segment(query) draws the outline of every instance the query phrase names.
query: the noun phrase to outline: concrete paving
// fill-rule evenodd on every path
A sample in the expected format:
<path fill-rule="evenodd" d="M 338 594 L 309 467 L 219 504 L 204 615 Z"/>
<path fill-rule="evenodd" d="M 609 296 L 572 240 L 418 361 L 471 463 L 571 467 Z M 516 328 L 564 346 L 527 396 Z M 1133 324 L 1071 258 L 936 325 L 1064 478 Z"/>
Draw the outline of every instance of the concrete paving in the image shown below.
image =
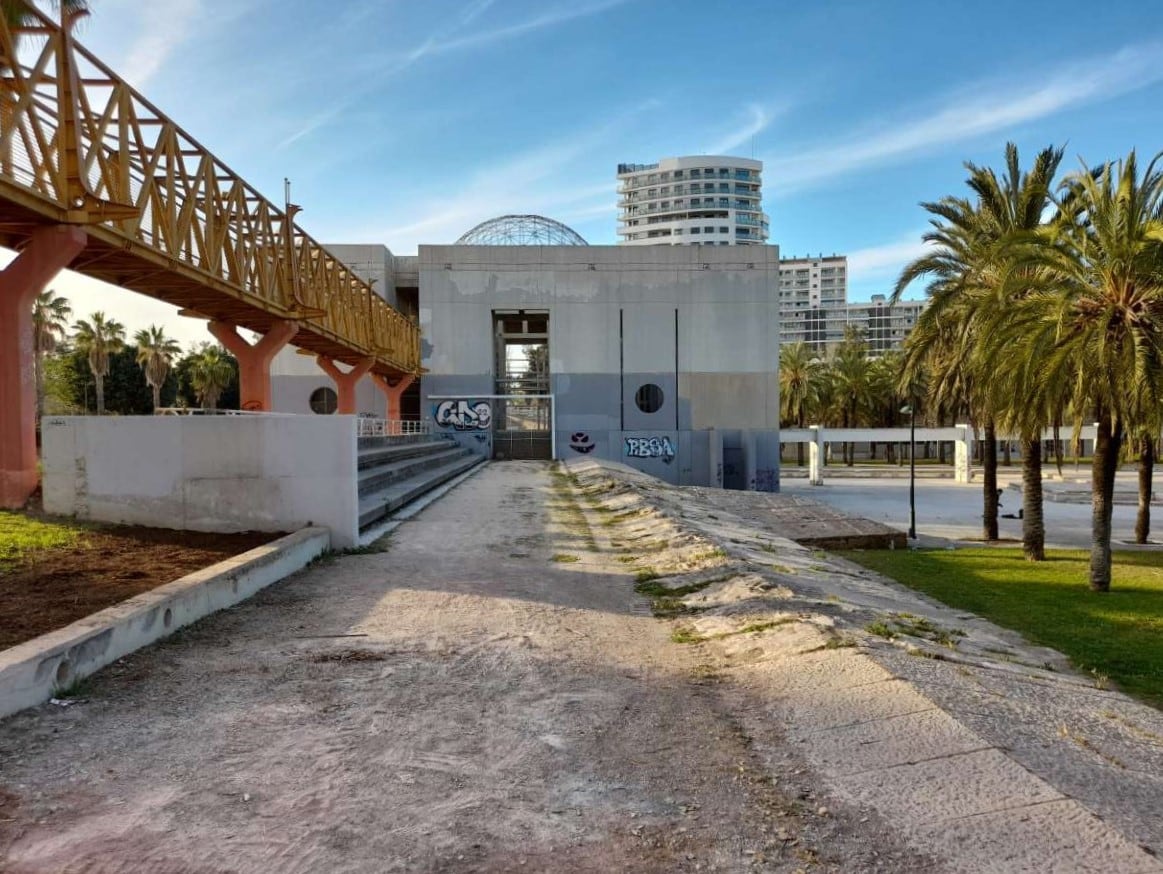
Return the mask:
<path fill-rule="evenodd" d="M 909 483 L 907 477 L 846 477 L 828 476 L 822 486 L 812 486 L 802 479 L 782 479 L 781 489 L 784 494 L 812 499 L 845 511 L 907 532 L 909 525 Z M 943 541 L 972 541 L 981 539 L 982 487 L 979 478 L 969 484 L 958 484 L 946 479 L 918 479 L 916 483 L 916 515 L 918 536 L 922 544 L 936 545 Z M 1047 500 L 1044 505 L 1047 546 L 1089 549 L 1091 542 L 1091 510 L 1088 498 L 1089 485 L 1084 468 L 1080 477 L 1069 477 L 1066 482 L 1047 481 L 1047 489 L 1070 492 L 1077 502 Z M 1113 512 L 1113 529 L 1117 548 L 1139 548 L 1132 543 L 1137 508 L 1131 503 L 1116 503 Z M 999 475 L 999 488 L 1003 489 L 1001 514 L 1016 514 L 1022 505 L 1019 471 L 1005 471 Z M 1003 540 L 1021 541 L 1022 520 L 1002 518 L 999 522 L 999 533 Z M 1134 472 L 1119 473 L 1116 489 L 1123 495 L 1133 494 L 1137 486 Z M 1163 509 L 1155 508 L 1156 528 L 1163 532 Z M 1163 540 L 1163 534 L 1157 534 L 1156 539 Z"/>

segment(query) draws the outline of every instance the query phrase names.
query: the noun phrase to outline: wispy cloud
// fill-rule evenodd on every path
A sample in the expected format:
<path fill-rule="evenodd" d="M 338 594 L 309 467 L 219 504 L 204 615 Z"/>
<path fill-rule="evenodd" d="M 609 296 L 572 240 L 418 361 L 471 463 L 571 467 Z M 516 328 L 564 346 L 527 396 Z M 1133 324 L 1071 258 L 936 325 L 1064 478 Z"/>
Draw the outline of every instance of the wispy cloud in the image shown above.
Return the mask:
<path fill-rule="evenodd" d="M 142 29 L 130 47 L 126 58 L 121 67 L 121 75 L 137 89 L 143 89 L 148 81 L 163 65 L 176 48 L 191 36 L 194 20 L 203 13 L 200 0 L 168 0 L 164 2 L 143 4 L 138 13 Z"/>
<path fill-rule="evenodd" d="M 906 264 L 925 253 L 927 244 L 921 240 L 925 230 L 921 229 L 890 242 L 860 249 L 849 252 L 847 256 L 848 262 L 849 286 L 865 287 L 869 284 L 882 284 L 887 294 L 887 286 L 895 281 Z"/>
<path fill-rule="evenodd" d="M 451 29 L 446 27 L 433 33 L 408 50 L 388 57 L 372 75 L 366 86 L 324 112 L 317 114 L 277 144 L 276 148 L 282 149 L 295 143 L 339 117 L 366 95 L 379 87 L 384 80 L 404 72 L 427 57 L 479 48 L 529 35 L 542 30 L 559 26 L 573 20 L 596 15 L 636 0 L 601 0 L 572 7 L 557 8 L 525 20 L 501 27 L 464 34 L 460 33 L 465 27 L 480 17 L 495 4 L 495 0 L 472 0 L 462 11 Z"/>
<path fill-rule="evenodd" d="M 750 143 L 752 139 L 767 128 L 775 116 L 761 105 L 753 104 L 747 107 L 748 117 L 744 124 L 726 134 L 707 148 L 707 153 L 711 155 L 723 155 L 732 153 L 739 147 Z"/>
<path fill-rule="evenodd" d="M 978 136 L 1004 130 L 1076 107 L 1113 98 L 1163 81 L 1163 42 L 1155 41 L 1128 46 L 1112 54 L 1093 57 L 1078 63 L 1061 66 L 1039 77 L 1023 73 L 1020 78 L 992 79 L 949 96 L 929 112 L 849 135 L 822 148 L 802 147 L 793 155 L 777 155 L 767 160 L 770 178 L 775 180 L 776 194 L 783 194 L 879 164 L 888 163 Z"/>

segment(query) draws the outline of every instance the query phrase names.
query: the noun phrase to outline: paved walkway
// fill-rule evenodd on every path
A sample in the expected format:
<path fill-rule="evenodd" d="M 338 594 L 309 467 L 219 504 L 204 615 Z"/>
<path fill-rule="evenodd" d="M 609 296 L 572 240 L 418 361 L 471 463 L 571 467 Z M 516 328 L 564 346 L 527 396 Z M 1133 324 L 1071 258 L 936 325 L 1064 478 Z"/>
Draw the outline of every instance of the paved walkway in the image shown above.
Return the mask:
<path fill-rule="evenodd" d="M 1067 671 L 1055 655 L 778 535 L 763 507 L 780 496 L 683 490 L 593 463 L 574 485 L 540 462 L 492 464 L 393 532 L 386 552 L 335 557 L 102 672 L 80 702 L 64 709 L 48 705 L 0 722 L 0 868 L 5 871 L 190 872 L 799 871 L 1161 871 L 1149 847 L 1163 847 L 1163 715 Z M 869 621 L 906 613 L 966 633 L 954 651 L 924 639 L 906 650 L 865 633 Z M 655 618 L 633 582 L 654 575 L 656 585 L 687 585 L 692 591 L 656 602 L 675 619 Z"/>
<path fill-rule="evenodd" d="M 781 490 L 788 495 L 807 497 L 844 511 L 906 531 L 909 525 L 909 483 L 907 478 L 883 478 L 828 476 L 822 486 L 810 486 L 805 479 L 786 478 L 781 481 Z M 921 539 L 968 541 L 981 539 L 982 487 L 979 479 L 970 484 L 958 484 L 948 479 L 918 479 L 916 483 L 916 513 L 918 534 Z M 1091 509 L 1088 499 L 1076 503 L 1048 500 L 1043 504 L 1048 546 L 1089 549 L 1091 541 Z M 1131 502 L 1114 506 L 1113 520 L 1116 548 L 1136 548 L 1133 543 L 1136 507 Z M 1003 488 L 1001 514 L 1016 514 L 1022 505 L 1019 474 L 1006 472 L 999 477 L 999 487 Z M 1019 519 L 999 519 L 999 532 L 1002 538 L 1021 541 L 1022 523 Z M 1069 483 L 1047 483 L 1048 490 L 1089 494 L 1089 481 L 1077 482 L 1072 476 Z M 1122 494 L 1134 494 L 1134 473 L 1119 473 L 1118 488 Z M 1163 541 L 1163 507 L 1154 507 L 1156 540 Z"/>

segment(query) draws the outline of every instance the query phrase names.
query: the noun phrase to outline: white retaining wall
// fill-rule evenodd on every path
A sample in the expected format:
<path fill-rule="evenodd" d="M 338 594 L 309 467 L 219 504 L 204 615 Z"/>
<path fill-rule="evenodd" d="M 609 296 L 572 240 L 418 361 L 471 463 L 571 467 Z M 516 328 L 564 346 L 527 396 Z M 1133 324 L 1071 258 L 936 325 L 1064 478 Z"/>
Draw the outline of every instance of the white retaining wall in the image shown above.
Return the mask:
<path fill-rule="evenodd" d="M 292 531 L 310 525 L 328 527 L 334 549 L 358 546 L 357 442 L 355 416 L 258 416 L 46 417 L 42 424 L 43 503 L 49 513 L 108 522 L 201 531 Z"/>
<path fill-rule="evenodd" d="M 118 659 L 216 611 L 229 607 L 303 567 L 328 548 L 327 530 L 308 527 L 273 542 L 176 580 L 0 653 L 0 718 L 46 701 L 52 695 Z"/>

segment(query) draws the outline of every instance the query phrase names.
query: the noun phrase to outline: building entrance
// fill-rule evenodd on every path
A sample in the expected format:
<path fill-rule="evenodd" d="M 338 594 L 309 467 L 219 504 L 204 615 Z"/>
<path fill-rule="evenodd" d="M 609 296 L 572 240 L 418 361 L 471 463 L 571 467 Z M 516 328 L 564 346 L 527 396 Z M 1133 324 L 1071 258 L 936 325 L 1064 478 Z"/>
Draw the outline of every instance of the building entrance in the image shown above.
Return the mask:
<path fill-rule="evenodd" d="M 552 425 L 553 419 L 549 357 L 548 311 L 493 311 L 495 362 L 495 398 L 493 416 L 493 457 L 497 459 L 551 459 L 553 454 Z"/>

